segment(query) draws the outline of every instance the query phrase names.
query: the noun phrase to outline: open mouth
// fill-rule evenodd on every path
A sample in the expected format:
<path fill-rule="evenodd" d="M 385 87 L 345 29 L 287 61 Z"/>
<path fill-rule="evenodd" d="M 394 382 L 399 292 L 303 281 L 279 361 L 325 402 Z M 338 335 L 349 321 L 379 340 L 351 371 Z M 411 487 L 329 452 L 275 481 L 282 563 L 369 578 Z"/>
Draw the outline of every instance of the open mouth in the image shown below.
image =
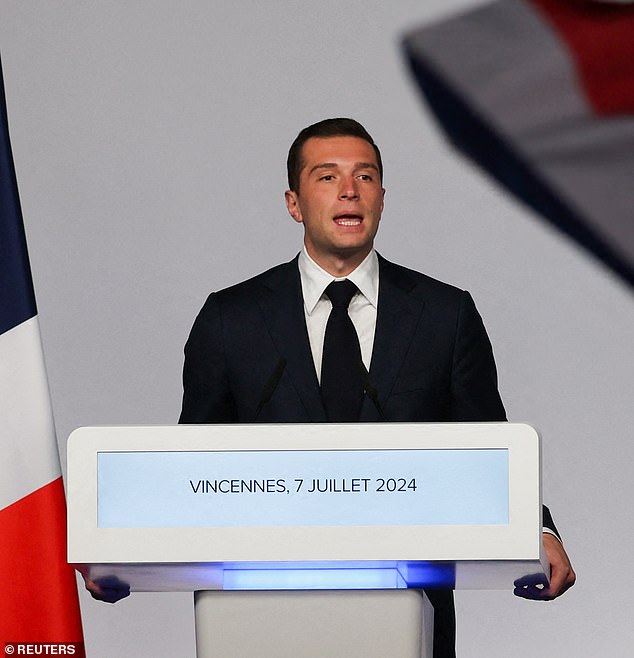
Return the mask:
<path fill-rule="evenodd" d="M 363 219 L 361 215 L 354 213 L 343 213 L 334 217 L 333 219 L 338 226 L 348 226 L 352 227 L 354 226 L 358 226 L 362 223 Z"/>

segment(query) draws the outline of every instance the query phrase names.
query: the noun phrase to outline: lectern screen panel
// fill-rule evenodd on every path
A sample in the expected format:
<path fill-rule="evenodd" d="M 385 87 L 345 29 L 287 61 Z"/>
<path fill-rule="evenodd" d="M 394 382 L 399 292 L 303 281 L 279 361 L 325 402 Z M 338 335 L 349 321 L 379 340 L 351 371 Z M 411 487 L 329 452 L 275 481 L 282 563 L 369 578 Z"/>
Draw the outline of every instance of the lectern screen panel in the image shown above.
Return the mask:
<path fill-rule="evenodd" d="M 99 452 L 97 462 L 98 528 L 209 528 L 317 526 L 345 526 L 500 525 L 509 523 L 509 467 L 508 448 L 461 449 L 210 451 L 139 451 Z"/>

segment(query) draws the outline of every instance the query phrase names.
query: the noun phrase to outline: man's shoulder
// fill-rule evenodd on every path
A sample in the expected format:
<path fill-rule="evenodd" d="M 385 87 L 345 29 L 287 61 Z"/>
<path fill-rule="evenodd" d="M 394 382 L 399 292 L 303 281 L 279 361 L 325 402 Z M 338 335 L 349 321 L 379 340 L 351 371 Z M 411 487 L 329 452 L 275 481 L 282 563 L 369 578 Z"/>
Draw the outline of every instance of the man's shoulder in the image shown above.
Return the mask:
<path fill-rule="evenodd" d="M 241 305 L 255 303 L 267 289 L 286 288 L 295 280 L 299 283 L 299 271 L 297 265 L 297 256 L 293 260 L 275 266 L 250 278 L 220 290 L 212 292 L 208 297 L 205 307 L 218 304 L 224 306 Z"/>
<path fill-rule="evenodd" d="M 413 295 L 423 298 L 432 297 L 438 299 L 457 300 L 468 294 L 465 290 L 405 266 L 394 263 L 379 255 L 380 278 L 388 279 L 391 283 Z"/>

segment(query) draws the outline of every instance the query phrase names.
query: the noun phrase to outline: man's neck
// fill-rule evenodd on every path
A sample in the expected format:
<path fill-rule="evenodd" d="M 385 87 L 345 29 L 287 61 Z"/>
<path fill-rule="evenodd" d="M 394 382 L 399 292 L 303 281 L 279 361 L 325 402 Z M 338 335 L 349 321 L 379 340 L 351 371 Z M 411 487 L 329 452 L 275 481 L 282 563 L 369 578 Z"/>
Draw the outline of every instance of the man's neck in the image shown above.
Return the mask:
<path fill-rule="evenodd" d="M 356 269 L 360 265 L 370 252 L 372 247 L 365 251 L 360 253 L 356 252 L 349 255 L 343 254 L 339 255 L 335 254 L 330 254 L 323 256 L 312 253 L 311 249 L 305 245 L 306 250 L 311 259 L 316 263 L 324 270 L 336 278 L 341 278 L 345 277 Z"/>

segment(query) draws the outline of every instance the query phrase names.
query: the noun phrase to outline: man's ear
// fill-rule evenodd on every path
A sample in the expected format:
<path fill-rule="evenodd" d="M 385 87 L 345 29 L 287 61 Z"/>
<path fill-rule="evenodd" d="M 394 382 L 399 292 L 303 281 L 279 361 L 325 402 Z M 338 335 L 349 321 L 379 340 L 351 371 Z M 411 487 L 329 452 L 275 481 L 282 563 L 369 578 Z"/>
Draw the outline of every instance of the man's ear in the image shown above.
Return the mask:
<path fill-rule="evenodd" d="M 285 192 L 285 198 L 287 209 L 292 218 L 297 222 L 300 223 L 303 221 L 298 201 L 298 194 L 290 189 Z"/>

